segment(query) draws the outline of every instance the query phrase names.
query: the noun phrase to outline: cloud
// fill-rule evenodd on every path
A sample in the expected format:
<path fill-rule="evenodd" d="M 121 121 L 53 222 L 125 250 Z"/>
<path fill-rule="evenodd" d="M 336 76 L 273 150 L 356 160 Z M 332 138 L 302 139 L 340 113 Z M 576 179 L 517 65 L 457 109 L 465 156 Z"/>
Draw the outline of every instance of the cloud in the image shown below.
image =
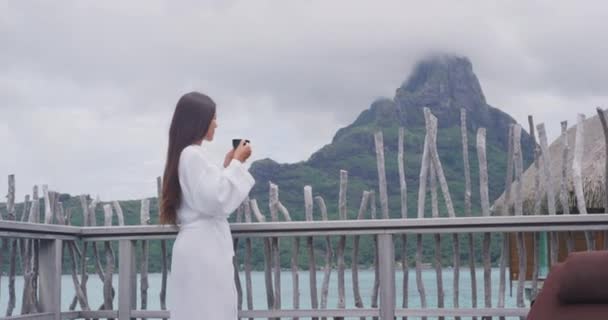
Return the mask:
<path fill-rule="evenodd" d="M 575 118 L 578 111 L 590 114 L 608 98 L 608 62 L 603 57 L 608 45 L 603 32 L 607 27 L 608 4 L 593 0 L 583 5 L 565 1 L 458 2 L 420 1 L 180 1 L 85 1 L 9 1 L 0 3 L 0 136 L 6 156 L 0 158 L 0 174 L 16 173 L 21 196 L 35 183 L 48 183 L 52 189 L 73 193 L 99 194 L 106 199 L 138 198 L 155 195 L 154 178 L 162 172 L 168 125 L 175 102 L 184 91 L 199 90 L 209 94 L 218 102 L 220 126 L 217 139 L 208 149 L 219 163 L 232 136 L 248 136 L 254 143 L 256 159 L 270 157 L 282 162 L 301 161 L 330 140 L 335 130 L 351 122 L 378 97 L 392 97 L 417 60 L 431 52 L 451 52 L 470 57 L 489 103 L 508 112 L 527 128 L 527 114 L 533 114 L 538 122 L 546 122 L 550 137 L 559 135 L 559 120 Z M 0 194 L 7 188 L 0 184 Z"/>

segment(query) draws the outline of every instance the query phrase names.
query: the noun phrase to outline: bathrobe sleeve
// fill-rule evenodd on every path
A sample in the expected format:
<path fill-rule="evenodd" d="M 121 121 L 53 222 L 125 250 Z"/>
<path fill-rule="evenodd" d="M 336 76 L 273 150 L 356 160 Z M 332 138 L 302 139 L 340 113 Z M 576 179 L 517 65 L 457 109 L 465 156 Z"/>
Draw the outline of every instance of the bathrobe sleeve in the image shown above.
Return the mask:
<path fill-rule="evenodd" d="M 191 207 L 196 210 L 207 216 L 217 216 L 228 217 L 245 199 L 255 183 L 254 179 L 243 164 L 234 158 L 227 168 L 220 168 L 212 164 L 203 153 L 193 148 L 187 148 L 181 153 L 179 176 L 183 186 L 188 190 L 182 190 L 183 195 L 190 198 L 188 202 Z"/>

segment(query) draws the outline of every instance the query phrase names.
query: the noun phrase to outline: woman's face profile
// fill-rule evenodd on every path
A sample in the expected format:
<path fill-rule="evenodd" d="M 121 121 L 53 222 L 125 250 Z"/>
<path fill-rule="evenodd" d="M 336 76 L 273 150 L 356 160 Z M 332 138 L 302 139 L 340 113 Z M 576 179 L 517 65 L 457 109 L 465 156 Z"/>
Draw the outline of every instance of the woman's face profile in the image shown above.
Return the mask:
<path fill-rule="evenodd" d="M 210 124 L 207 132 L 204 138 L 205 140 L 209 141 L 213 141 L 215 130 L 217 127 L 217 119 L 215 114 Z"/>

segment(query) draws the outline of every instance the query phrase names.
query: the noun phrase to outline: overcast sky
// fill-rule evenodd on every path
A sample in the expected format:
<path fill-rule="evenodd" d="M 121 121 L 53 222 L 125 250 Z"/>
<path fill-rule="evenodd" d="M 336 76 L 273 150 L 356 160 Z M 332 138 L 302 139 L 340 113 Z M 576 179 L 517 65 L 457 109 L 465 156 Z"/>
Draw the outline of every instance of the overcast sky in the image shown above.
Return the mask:
<path fill-rule="evenodd" d="M 50 189 L 73 194 L 99 194 L 103 200 L 143 198 L 155 195 L 155 177 L 162 173 L 170 118 L 179 95 L 194 89 L 208 94 L 217 102 L 219 126 L 215 141 L 207 147 L 219 164 L 233 137 L 246 136 L 253 141 L 255 159 L 270 157 L 282 163 L 306 160 L 311 153 L 330 141 L 337 129 L 349 124 L 378 97 L 393 97 L 396 88 L 406 79 L 415 63 L 429 53 L 446 52 L 470 57 L 489 104 L 502 109 L 527 127 L 527 114 L 533 114 L 538 122 L 546 122 L 550 137 L 558 136 L 560 120 L 574 121 L 578 112 L 593 116 L 597 105 L 606 107 L 608 99 L 608 5 L 603 1 L 335 1 L 254 1 L 158 1 L 15 1 L 0 0 L 0 194 L 6 195 L 8 173 L 16 174 L 19 201 L 34 184 L 48 184 Z"/>

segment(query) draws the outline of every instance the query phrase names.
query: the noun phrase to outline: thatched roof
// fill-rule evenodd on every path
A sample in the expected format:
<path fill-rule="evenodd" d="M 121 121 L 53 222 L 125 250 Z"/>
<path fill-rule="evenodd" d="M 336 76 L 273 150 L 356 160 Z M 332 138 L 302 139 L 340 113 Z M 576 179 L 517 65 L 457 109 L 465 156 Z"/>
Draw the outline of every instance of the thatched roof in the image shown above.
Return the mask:
<path fill-rule="evenodd" d="M 583 186 L 587 208 L 596 209 L 604 209 L 604 196 L 606 191 L 604 187 L 605 171 L 605 146 L 603 130 L 598 115 L 584 121 L 584 148 L 582 168 Z M 551 175 L 556 197 L 555 201 L 558 212 L 563 211 L 559 199 L 562 177 L 563 139 L 561 135 L 557 140 L 550 144 L 549 151 L 551 166 Z M 524 214 L 533 214 L 533 210 L 536 196 L 535 190 L 535 177 L 537 173 L 535 166 L 531 165 L 529 169 L 524 172 L 522 194 L 524 202 Z M 569 151 L 567 162 L 567 186 L 570 208 L 576 210 L 576 205 L 572 180 L 572 167 L 574 151 L 575 136 L 577 128 L 574 126 L 567 131 Z M 504 192 L 495 202 L 492 208 L 494 215 L 501 215 L 504 201 Z M 546 196 L 543 196 L 541 213 L 546 214 L 547 208 Z M 515 188 L 515 182 L 512 187 L 510 209 L 513 210 L 513 203 Z M 545 195 L 544 177 L 542 174 L 540 190 Z M 542 173 L 542 159 L 539 165 Z"/>

